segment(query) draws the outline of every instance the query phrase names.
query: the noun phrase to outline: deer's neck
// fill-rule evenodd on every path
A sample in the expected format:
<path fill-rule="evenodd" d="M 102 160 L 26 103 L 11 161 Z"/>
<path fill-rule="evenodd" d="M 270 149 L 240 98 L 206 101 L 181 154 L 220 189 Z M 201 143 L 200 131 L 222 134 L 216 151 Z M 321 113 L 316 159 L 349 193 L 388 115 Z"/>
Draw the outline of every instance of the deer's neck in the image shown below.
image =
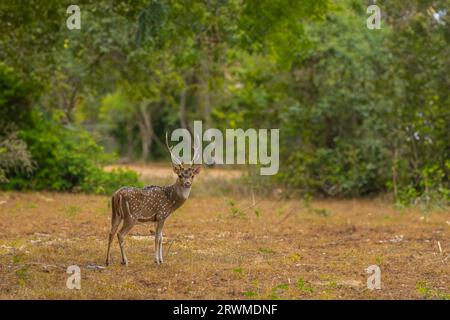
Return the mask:
<path fill-rule="evenodd" d="M 175 201 L 179 201 L 180 203 L 181 204 L 188 199 L 191 189 L 191 187 L 187 188 L 183 187 L 184 186 L 177 184 L 179 183 L 175 183 L 172 187 L 173 192 L 172 195 L 173 196 Z"/>

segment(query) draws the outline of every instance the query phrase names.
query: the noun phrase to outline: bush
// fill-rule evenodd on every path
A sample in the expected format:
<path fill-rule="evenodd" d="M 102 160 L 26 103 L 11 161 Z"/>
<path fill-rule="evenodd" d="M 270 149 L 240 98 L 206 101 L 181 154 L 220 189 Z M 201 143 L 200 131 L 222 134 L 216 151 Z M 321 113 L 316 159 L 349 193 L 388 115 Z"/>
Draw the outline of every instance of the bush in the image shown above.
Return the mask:
<path fill-rule="evenodd" d="M 388 167 L 381 164 L 386 164 L 386 159 L 384 159 L 380 150 L 374 147 L 368 148 L 361 143 L 354 142 L 355 146 L 353 147 L 346 144 L 338 144 L 335 149 L 327 148 L 319 148 L 313 152 L 307 152 L 304 150 L 300 150 L 289 155 L 286 166 L 283 166 L 278 179 L 284 182 L 289 186 L 300 189 L 306 193 L 319 194 L 327 196 L 364 196 L 379 193 L 385 186 L 385 182 L 389 177 Z"/>
<path fill-rule="evenodd" d="M 7 182 L 9 174 L 14 172 L 18 172 L 24 174 L 28 174 L 32 172 L 34 165 L 27 147 L 26 143 L 22 140 L 18 139 L 17 133 L 10 128 L 7 128 L 4 133 L 0 133 L 0 182 Z"/>
<path fill-rule="evenodd" d="M 114 159 L 111 155 L 105 154 L 102 147 L 98 145 L 90 133 L 83 129 L 73 126 L 64 126 L 45 118 L 42 114 L 35 112 L 33 116 L 34 127 L 19 131 L 19 137 L 25 141 L 33 160 L 36 164 L 36 168 L 29 176 L 18 172 L 11 176 L 2 189 L 70 191 L 79 192 L 91 192 L 101 194 L 109 194 L 122 185 L 139 185 L 138 176 L 134 171 L 117 170 L 112 172 L 104 172 L 100 166 Z"/>
<path fill-rule="evenodd" d="M 34 93 L 38 91 L 35 83 L 30 80 L 26 81 L 22 81 L 16 74 L 16 71 L 2 62 L 0 62 L 0 130 L 12 124 L 17 125 L 25 125 L 30 121 L 29 117 L 31 109 L 30 101 L 35 97 Z"/>
<path fill-rule="evenodd" d="M 447 182 L 445 184 L 445 172 L 437 165 L 431 165 L 421 168 L 420 173 L 421 178 L 417 184 L 411 183 L 400 188 L 396 204 L 400 206 L 407 206 L 412 205 L 419 206 L 424 212 L 434 209 L 447 208 L 450 204 L 450 189 Z M 446 169 L 450 170 L 450 161 L 448 160 L 445 164 Z"/>
<path fill-rule="evenodd" d="M 110 172 L 106 172 L 99 168 L 95 169 L 97 170 L 92 170 L 89 175 L 86 176 L 79 187 L 79 190 L 83 192 L 101 194 L 111 194 L 120 187 L 125 185 L 142 186 L 138 179 L 138 174 L 132 170 L 116 169 Z"/>

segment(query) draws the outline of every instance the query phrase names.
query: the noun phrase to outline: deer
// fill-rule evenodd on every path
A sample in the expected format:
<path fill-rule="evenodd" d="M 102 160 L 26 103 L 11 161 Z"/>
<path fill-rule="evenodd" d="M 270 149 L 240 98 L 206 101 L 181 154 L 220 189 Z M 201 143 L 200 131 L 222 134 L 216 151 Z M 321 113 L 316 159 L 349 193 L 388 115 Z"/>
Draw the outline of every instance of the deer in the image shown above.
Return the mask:
<path fill-rule="evenodd" d="M 117 234 L 122 260 L 122 265 L 128 266 L 128 260 L 124 248 L 125 237 L 137 223 L 147 223 L 151 222 L 155 223 L 155 262 L 158 266 L 163 263 L 162 247 L 163 237 L 162 231 L 166 219 L 176 210 L 182 206 L 189 197 L 194 177 L 199 174 L 202 165 L 196 164 L 200 154 L 199 151 L 200 142 L 194 143 L 194 155 L 190 163 L 185 165 L 183 161 L 172 152 L 172 147 L 169 146 L 167 133 L 166 134 L 166 145 L 171 157 L 173 170 L 177 176 L 176 182 L 168 186 L 159 186 L 151 185 L 143 188 L 131 187 L 122 187 L 113 193 L 111 200 L 112 205 L 111 228 L 109 235 L 106 262 L 106 266 L 110 265 L 111 259 L 110 251 L 112 242 L 121 222 L 123 221 L 122 227 Z"/>

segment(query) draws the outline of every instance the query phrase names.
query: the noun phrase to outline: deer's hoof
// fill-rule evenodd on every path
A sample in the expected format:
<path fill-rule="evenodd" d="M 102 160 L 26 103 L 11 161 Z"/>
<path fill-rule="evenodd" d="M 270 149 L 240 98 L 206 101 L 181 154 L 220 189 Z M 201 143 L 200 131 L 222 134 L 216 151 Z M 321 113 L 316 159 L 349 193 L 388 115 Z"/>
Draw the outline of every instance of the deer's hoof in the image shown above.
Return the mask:
<path fill-rule="evenodd" d="M 156 259 L 153 261 L 158 265 L 160 265 L 162 262 L 162 260 Z"/>
<path fill-rule="evenodd" d="M 125 260 L 121 262 L 121 264 L 127 267 L 128 267 L 128 262 L 129 261 Z"/>

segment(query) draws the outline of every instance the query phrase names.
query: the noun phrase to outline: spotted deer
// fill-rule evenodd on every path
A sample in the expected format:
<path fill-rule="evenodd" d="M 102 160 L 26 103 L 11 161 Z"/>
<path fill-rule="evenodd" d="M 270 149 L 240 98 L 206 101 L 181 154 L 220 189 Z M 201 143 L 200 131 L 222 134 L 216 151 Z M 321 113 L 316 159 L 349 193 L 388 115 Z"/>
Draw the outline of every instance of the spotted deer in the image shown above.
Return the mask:
<path fill-rule="evenodd" d="M 117 235 L 122 257 L 122 264 L 128 266 L 128 260 L 124 248 L 124 238 L 128 234 L 135 224 L 140 223 L 154 222 L 156 224 L 155 237 L 155 263 L 160 264 L 163 262 L 162 249 L 162 243 L 163 239 L 162 230 L 166 219 L 176 210 L 183 205 L 189 196 L 194 178 L 200 171 L 201 166 L 193 163 L 199 158 L 199 142 L 197 137 L 197 144 L 194 143 L 194 156 L 190 164 L 185 167 L 184 163 L 172 152 L 172 148 L 169 147 L 167 133 L 166 136 L 166 146 L 171 156 L 173 169 L 177 176 L 176 182 L 169 186 L 147 186 L 143 188 L 129 187 L 122 187 L 113 194 L 112 199 L 112 218 L 107 251 L 106 265 L 109 265 L 111 260 L 110 253 L 111 244 L 121 222 L 123 221 L 122 226 Z"/>

